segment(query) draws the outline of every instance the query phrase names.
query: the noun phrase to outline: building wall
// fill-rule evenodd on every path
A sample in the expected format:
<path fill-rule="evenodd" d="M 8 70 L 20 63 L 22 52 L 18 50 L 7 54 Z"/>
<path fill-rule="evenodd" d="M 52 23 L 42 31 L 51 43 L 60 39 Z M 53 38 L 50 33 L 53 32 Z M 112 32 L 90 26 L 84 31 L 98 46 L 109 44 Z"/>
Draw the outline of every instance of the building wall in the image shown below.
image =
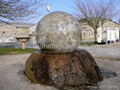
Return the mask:
<path fill-rule="evenodd" d="M 82 28 L 80 30 L 81 34 L 81 38 L 82 42 L 94 42 L 94 31 L 89 25 L 85 24 L 81 24 L 80 28 Z"/>
<path fill-rule="evenodd" d="M 111 39 L 113 41 L 115 41 L 119 39 L 119 38 L 120 24 L 115 23 L 115 22 L 108 21 L 104 23 L 102 27 L 102 38 L 103 42 L 109 41 Z"/>
<path fill-rule="evenodd" d="M 36 36 L 35 38 L 36 34 L 36 30 L 37 24 L 32 26 L 26 27 L 17 27 L 13 25 L 9 25 L 5 24 L 6 25 L 2 24 L 4 25 L 0 25 L 0 43 L 3 42 L 16 42 L 16 38 L 14 37 L 26 36 L 30 36 L 30 38 L 29 43 L 33 44 L 37 44 L 36 41 Z M 81 37 L 80 37 L 82 41 L 80 42 L 94 42 L 94 32 L 93 28 L 92 28 L 88 25 L 85 23 L 81 23 L 80 27 Z M 108 21 L 102 25 L 102 39 L 105 40 L 106 38 L 106 30 L 109 30 L 107 29 L 112 28 L 114 30 L 116 28 L 120 29 L 120 25 L 116 23 L 109 21 Z"/>
<path fill-rule="evenodd" d="M 28 29 L 30 29 L 30 32 L 29 32 L 31 35 L 30 43 L 35 44 L 37 44 L 36 39 L 36 29 L 37 25 L 38 24 L 34 25 Z"/>
<path fill-rule="evenodd" d="M 83 28 L 81 30 L 82 37 L 82 41 L 86 42 L 90 42 L 93 41 L 94 43 L 94 32 L 93 28 L 92 28 L 88 25 L 85 23 L 81 23 L 81 26 L 79 27 Z M 101 38 L 101 40 L 105 41 L 106 40 L 106 36 L 107 30 L 120 30 L 120 24 L 114 23 L 116 22 L 109 21 L 105 22 L 102 26 L 101 29 L 102 30 L 100 34 L 101 34 L 103 35 L 99 35 L 99 31 L 97 36 L 100 36 Z M 117 33 L 119 33 L 118 31 Z M 112 37 L 111 35 L 110 37 Z M 100 39 L 99 40 L 100 42 Z"/>
<path fill-rule="evenodd" d="M 28 36 L 29 32 L 29 28 L 20 28 L 10 25 L 4 24 L 6 25 L 0 25 L 0 43 L 7 42 L 16 42 L 16 37 L 24 36 Z"/>

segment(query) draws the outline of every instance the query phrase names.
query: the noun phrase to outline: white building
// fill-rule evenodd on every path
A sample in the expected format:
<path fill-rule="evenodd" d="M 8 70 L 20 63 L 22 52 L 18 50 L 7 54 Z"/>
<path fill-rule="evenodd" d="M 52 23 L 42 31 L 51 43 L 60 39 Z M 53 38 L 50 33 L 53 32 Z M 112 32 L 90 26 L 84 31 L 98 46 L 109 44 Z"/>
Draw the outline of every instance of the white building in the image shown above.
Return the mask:
<path fill-rule="evenodd" d="M 120 41 L 120 28 L 116 27 L 117 28 L 107 27 L 102 28 L 104 27 L 100 27 L 99 29 L 98 27 L 97 33 L 98 31 L 97 36 L 97 42 L 100 43 L 107 42 L 105 43 L 118 42 Z"/>
<path fill-rule="evenodd" d="M 113 42 L 120 41 L 120 24 L 116 23 L 117 22 L 109 21 L 110 20 L 107 21 L 97 29 L 97 41 L 98 43 Z M 80 24 L 81 22 L 81 26 L 79 26 L 83 29 L 81 31 L 82 37 L 81 37 L 83 42 L 92 42 L 90 41 L 94 42 L 95 41 L 94 38 L 95 34 L 94 36 L 94 29 L 89 26 L 85 21 L 81 21 Z"/>

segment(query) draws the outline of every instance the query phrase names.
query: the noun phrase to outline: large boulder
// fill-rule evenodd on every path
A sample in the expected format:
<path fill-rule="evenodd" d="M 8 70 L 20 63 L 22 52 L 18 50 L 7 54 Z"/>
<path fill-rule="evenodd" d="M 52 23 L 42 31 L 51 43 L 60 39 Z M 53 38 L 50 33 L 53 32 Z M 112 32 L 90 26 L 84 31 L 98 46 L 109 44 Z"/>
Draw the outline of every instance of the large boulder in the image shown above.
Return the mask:
<path fill-rule="evenodd" d="M 55 53 L 70 52 L 74 51 L 78 46 L 80 43 L 80 34 L 79 25 L 77 21 L 71 16 L 73 15 L 70 15 L 64 12 L 53 12 L 51 13 L 50 13 L 41 19 L 37 26 L 36 31 L 36 39 L 37 43 L 39 46 L 43 53 Z"/>
<path fill-rule="evenodd" d="M 52 85 L 63 90 L 64 89 L 70 90 L 69 88 L 74 88 L 72 89 L 71 90 L 86 90 L 84 89 L 80 89 L 83 85 L 85 87 L 89 85 L 93 85 L 97 84 L 97 82 L 102 80 L 103 79 L 100 71 L 98 66 L 92 56 L 87 51 L 83 50 L 78 50 L 68 53 L 64 53 L 44 54 L 40 52 L 36 52 L 32 54 L 31 55 L 28 60 L 27 59 L 25 73 L 28 78 L 33 82 L 48 85 Z M 76 88 L 77 88 L 79 89 L 75 89 Z"/>

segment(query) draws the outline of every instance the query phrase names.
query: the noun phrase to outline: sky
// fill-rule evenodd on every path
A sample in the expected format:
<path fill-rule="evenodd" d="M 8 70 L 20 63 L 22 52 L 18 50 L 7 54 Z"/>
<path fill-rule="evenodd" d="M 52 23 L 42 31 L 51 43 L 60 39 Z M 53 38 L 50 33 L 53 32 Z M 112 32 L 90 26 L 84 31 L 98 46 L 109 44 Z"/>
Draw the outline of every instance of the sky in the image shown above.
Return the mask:
<path fill-rule="evenodd" d="M 49 5 L 53 8 L 49 11 L 51 12 L 58 11 L 68 12 L 66 13 L 74 14 L 75 10 L 74 8 L 75 6 L 74 0 L 47 0 L 47 2 L 46 6 L 45 5 L 43 9 L 44 9 L 43 12 L 44 10 L 44 14 L 36 20 L 34 21 L 37 21 L 38 19 L 38 21 L 44 16 L 49 13 L 46 11 L 46 7 L 48 5 Z M 120 0 L 113 0 L 117 2 L 117 3 L 116 7 L 120 8 Z M 113 19 L 113 20 L 117 22 L 118 18 L 120 18 L 118 15 L 117 17 Z M 99 0 L 94 0 L 94 2 L 95 2 Z M 101 0 L 103 2 L 106 0 Z M 119 12 L 119 14 L 120 14 L 120 13 Z"/>
<path fill-rule="evenodd" d="M 61 11 L 66 12 L 70 14 L 73 14 L 74 8 L 73 9 L 74 4 L 73 0 L 47 0 L 47 1 L 46 5 L 42 8 L 43 15 L 40 17 L 34 20 L 33 22 L 37 22 L 40 21 L 41 18 L 51 12 L 57 11 Z M 50 12 L 47 12 L 46 8 L 48 4 L 49 6 L 50 4 L 51 8 Z"/>
<path fill-rule="evenodd" d="M 52 6 L 51 12 L 56 11 L 62 11 L 67 12 L 72 14 L 74 7 L 73 9 L 74 4 L 73 0 L 50 0 L 52 1 L 49 0 L 48 3 L 49 4 Z"/>

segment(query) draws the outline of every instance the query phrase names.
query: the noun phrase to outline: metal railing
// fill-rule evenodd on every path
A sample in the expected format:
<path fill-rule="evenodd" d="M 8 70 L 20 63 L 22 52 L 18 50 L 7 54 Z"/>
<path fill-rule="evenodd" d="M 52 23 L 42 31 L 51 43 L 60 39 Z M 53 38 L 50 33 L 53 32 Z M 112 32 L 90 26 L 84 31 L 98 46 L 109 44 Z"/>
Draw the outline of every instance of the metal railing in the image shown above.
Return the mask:
<path fill-rule="evenodd" d="M 20 43 L 0 43 L 0 48 L 21 48 L 22 46 L 22 44 Z M 38 49 L 39 48 L 37 44 L 28 44 L 27 43 L 26 48 L 33 48 Z"/>
<path fill-rule="evenodd" d="M 99 47 L 97 48 L 101 47 L 99 48 L 110 47 L 114 47 L 115 46 L 120 47 L 120 42 L 118 42 L 107 44 L 95 44 L 91 42 L 81 42 L 80 45 L 80 47 L 88 47 L 89 48 L 94 47 L 92 48 Z M 20 43 L 0 43 L 0 48 L 21 48 L 22 46 L 22 44 Z M 30 48 L 39 49 L 39 46 L 36 44 L 27 43 L 26 48 Z"/>

